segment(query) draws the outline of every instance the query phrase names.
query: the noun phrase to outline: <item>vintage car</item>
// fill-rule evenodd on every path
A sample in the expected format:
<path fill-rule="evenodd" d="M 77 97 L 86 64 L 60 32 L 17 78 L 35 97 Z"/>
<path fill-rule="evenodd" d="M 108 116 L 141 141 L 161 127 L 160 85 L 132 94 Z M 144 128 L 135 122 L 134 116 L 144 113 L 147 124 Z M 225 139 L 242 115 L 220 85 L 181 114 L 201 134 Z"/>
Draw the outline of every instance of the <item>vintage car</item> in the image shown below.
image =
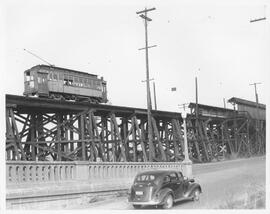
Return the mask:
<path fill-rule="evenodd" d="M 145 205 L 152 205 L 159 206 L 165 209 L 171 208 L 175 202 L 188 199 L 193 200 L 199 200 L 199 196 L 202 191 L 201 186 L 197 183 L 195 183 L 194 179 L 189 179 L 183 176 L 180 171 L 172 170 L 155 170 L 153 171 L 147 171 L 139 173 L 136 176 L 133 184 L 128 193 L 128 201 L 132 204 L 135 209 L 140 208 Z"/>

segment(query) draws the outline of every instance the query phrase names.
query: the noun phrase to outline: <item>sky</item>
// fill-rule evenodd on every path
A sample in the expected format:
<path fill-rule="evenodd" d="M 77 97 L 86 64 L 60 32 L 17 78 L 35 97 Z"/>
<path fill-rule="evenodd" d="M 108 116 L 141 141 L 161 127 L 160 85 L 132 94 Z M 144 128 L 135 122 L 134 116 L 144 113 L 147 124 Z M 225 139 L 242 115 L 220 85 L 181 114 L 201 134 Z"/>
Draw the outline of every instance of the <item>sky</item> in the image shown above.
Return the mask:
<path fill-rule="evenodd" d="M 45 63 L 22 49 L 26 49 L 38 55 L 56 66 L 78 70 L 103 76 L 107 83 L 109 100 L 112 105 L 146 108 L 146 85 L 141 81 L 146 79 L 145 60 L 145 53 L 137 49 L 144 47 L 144 25 L 142 19 L 135 12 L 155 6 L 156 10 L 149 13 L 149 17 L 153 19 L 149 26 L 149 44 L 158 46 L 149 50 L 150 77 L 155 80 L 158 110 L 180 112 L 179 104 L 195 102 L 195 77 L 198 77 L 199 103 L 216 106 L 223 107 L 223 98 L 228 99 L 232 97 L 236 97 L 255 101 L 254 87 L 249 83 L 262 82 L 258 87 L 259 101 L 263 103 L 269 103 L 270 58 L 270 44 L 269 1 L 263 0 L 183 0 L 179 1 L 167 0 L 160 1 L 134 0 L 73 0 L 10 0 L 0 2 L 0 62 L 1 80 L 0 89 L 1 95 L 9 94 L 23 95 L 23 72 L 36 65 Z M 1 117 L 5 118 L 5 99 L 2 95 L 1 104 Z M 251 19 L 260 18 L 265 16 L 266 20 L 258 22 L 250 23 Z M 0 194 L 0 211 L 5 199 L 5 194 Z M 4 150 L 1 149 L 0 162 L 4 163 L 5 159 Z M 4 173 L 1 173 L 1 183 L 4 187 Z M 4 132 L 2 130 L 0 138 L 5 139 Z M 0 128 L 5 130 L 4 125 L 3 119 Z M 170 91 L 172 87 L 178 88 L 175 92 Z M 226 106 L 232 108 L 230 104 Z"/>
<path fill-rule="evenodd" d="M 145 46 L 143 20 L 135 13 L 146 8 L 156 7 L 148 15 L 153 21 L 149 23 L 148 33 L 149 37 L 149 45 L 157 45 L 157 47 L 149 49 L 150 78 L 154 79 L 155 84 L 158 110 L 173 111 L 182 111 L 178 106 L 184 103 L 195 102 L 195 75 L 198 79 L 198 87 L 199 103 L 216 106 L 223 107 L 223 98 L 227 99 L 234 97 L 255 101 L 254 87 L 249 83 L 262 82 L 258 86 L 259 102 L 267 103 L 270 63 L 270 28 L 268 16 L 270 7 L 267 1 L 250 0 L 244 1 L 219 1 L 215 0 L 195 1 L 148 1 L 144 0 L 128 1 L 113 0 L 109 1 L 79 0 L 75 1 L 65 0 L 51 1 L 29 0 L 10 0 L 3 3 L 4 41 L 4 71 L 5 79 L 2 91 L 6 94 L 22 95 L 24 90 L 23 79 L 23 71 L 43 62 L 22 49 L 27 49 L 54 65 L 60 67 L 78 70 L 103 76 L 107 82 L 108 96 L 110 103 L 115 105 L 146 108 L 146 84 L 141 81 L 146 79 L 145 52 L 137 50 Z M 251 19 L 259 18 L 264 16 L 268 18 L 263 21 L 250 23 Z M 152 103 L 153 101 L 153 90 L 151 81 Z M 172 92 L 171 87 L 177 87 L 176 91 Z M 227 107 L 233 107 L 227 103 Z"/>

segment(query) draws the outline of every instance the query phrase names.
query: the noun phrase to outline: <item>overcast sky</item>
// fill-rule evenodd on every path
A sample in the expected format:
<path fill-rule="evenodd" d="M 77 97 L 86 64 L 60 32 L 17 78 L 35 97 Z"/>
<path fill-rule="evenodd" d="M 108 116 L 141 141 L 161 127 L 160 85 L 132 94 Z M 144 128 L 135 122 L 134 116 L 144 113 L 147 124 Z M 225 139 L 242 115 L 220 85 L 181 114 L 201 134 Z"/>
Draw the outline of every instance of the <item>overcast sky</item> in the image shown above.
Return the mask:
<path fill-rule="evenodd" d="M 145 8 L 156 7 L 149 15 L 153 20 L 149 25 L 149 44 L 158 46 L 149 50 L 150 78 L 155 78 L 158 110 L 179 111 L 178 104 L 186 103 L 195 101 L 195 76 L 198 76 L 199 92 L 199 103 L 223 107 L 223 98 L 237 97 L 255 101 L 254 87 L 248 85 L 254 82 L 263 82 L 258 86 L 259 102 L 266 103 L 268 98 L 270 62 L 270 40 L 269 5 L 264 1 L 253 0 L 239 1 L 132 1 L 118 1 L 114 0 L 106 1 L 67 1 L 10 0 L 3 4 L 5 59 L 5 67 L 3 72 L 5 76 L 4 93 L 23 95 L 23 71 L 38 64 L 45 63 L 22 50 L 25 48 L 38 55 L 56 66 L 78 70 L 103 76 L 107 83 L 109 100 L 114 105 L 146 108 L 146 86 L 141 81 L 146 79 L 145 62 L 145 52 L 137 49 L 144 47 L 144 28 L 143 21 L 135 12 Z M 258 22 L 250 23 L 250 19 L 260 18 L 266 16 L 266 20 Z M 177 87 L 176 93 L 171 91 L 171 87 Z"/>

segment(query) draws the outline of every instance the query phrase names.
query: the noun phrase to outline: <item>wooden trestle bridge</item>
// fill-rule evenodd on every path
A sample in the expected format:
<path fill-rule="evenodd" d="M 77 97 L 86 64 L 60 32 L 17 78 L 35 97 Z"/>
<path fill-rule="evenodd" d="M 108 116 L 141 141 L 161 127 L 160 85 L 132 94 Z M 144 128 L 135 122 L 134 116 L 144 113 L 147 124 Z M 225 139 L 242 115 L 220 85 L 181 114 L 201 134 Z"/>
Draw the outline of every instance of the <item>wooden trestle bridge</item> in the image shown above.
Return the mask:
<path fill-rule="evenodd" d="M 184 146 L 182 122 L 181 113 L 152 110 L 153 144 L 149 145 L 147 129 L 147 110 L 143 109 L 108 105 L 35 98 L 11 95 L 6 95 L 6 160 L 25 161 L 79 161 L 102 162 L 178 162 L 184 159 Z M 192 103 L 188 106 L 191 111 L 187 118 L 189 155 L 193 162 L 207 162 L 225 157 L 249 156 L 261 154 L 265 154 L 265 105 L 257 105 L 253 102 L 241 103 L 241 99 L 234 98 L 230 101 L 238 106 L 238 110 L 234 110 Z M 255 117 L 248 111 L 239 110 L 240 105 L 245 105 L 257 112 L 262 112 L 261 117 Z"/>

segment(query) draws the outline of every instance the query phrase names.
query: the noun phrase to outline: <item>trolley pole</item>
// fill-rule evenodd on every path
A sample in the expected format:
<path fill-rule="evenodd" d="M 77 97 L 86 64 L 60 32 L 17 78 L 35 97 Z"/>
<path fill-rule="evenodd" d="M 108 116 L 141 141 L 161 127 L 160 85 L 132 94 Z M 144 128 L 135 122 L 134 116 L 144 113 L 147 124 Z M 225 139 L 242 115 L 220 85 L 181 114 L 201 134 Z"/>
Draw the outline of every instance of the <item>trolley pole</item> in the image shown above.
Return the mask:
<path fill-rule="evenodd" d="M 154 157 L 155 157 L 155 149 L 153 144 L 152 125 L 151 107 L 150 100 L 151 95 L 150 94 L 150 90 L 149 71 L 149 67 L 148 50 L 150 48 L 148 45 L 148 30 L 147 32 L 148 21 L 152 21 L 153 20 L 148 17 L 147 16 L 147 12 L 154 10 L 155 10 L 155 8 L 151 8 L 149 9 L 145 8 L 145 10 L 140 11 L 136 12 L 136 14 L 140 14 L 140 16 L 143 20 L 144 18 L 145 32 L 145 47 L 138 50 L 142 50 L 145 49 L 146 67 L 146 73 L 147 99 L 147 109 L 148 127 L 148 131 L 149 149 L 149 161 L 152 162 Z M 151 47 L 155 47 L 156 46 L 154 46 Z"/>

